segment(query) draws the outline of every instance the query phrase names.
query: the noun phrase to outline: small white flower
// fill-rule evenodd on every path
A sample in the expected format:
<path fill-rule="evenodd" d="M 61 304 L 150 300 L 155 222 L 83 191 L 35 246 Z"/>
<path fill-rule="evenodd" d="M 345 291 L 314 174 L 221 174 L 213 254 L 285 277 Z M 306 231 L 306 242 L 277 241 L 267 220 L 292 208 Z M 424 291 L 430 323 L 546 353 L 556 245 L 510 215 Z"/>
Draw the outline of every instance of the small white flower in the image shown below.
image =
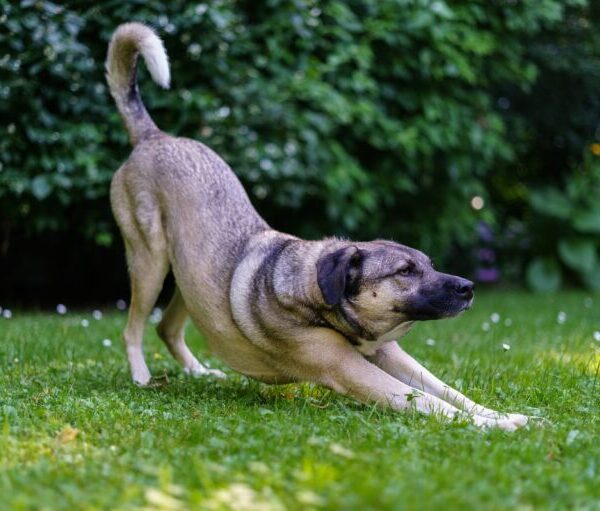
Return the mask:
<path fill-rule="evenodd" d="M 433 346 L 437 343 L 436 342 L 434 339 L 430 338 L 425 341 L 425 342 L 427 346 Z"/>
<path fill-rule="evenodd" d="M 570 430 L 566 438 L 566 443 L 567 445 L 571 445 L 575 440 L 579 435 L 580 437 L 580 431 L 578 430 Z"/>
<path fill-rule="evenodd" d="M 504 322 L 504 325 L 508 327 L 510 327 L 512 324 L 512 319 L 510 318 L 506 318 Z"/>
<path fill-rule="evenodd" d="M 102 343 L 104 347 L 111 347 L 112 345 L 112 341 L 109 339 L 107 338 L 103 340 Z"/>
<path fill-rule="evenodd" d="M 87 328 L 89 325 L 89 321 L 86 319 L 82 319 L 81 322 L 81 326 L 85 328 Z"/>
<path fill-rule="evenodd" d="M 490 329 L 490 324 L 488 322 L 484 322 L 482 325 L 482 329 L 485 331 L 489 331 Z"/>
<path fill-rule="evenodd" d="M 350 459 L 354 457 L 355 456 L 354 452 L 346 448 L 340 444 L 334 442 L 329 445 L 329 448 L 331 452 L 342 457 Z"/>
<path fill-rule="evenodd" d="M 11 310 L 7 309 L 5 309 L 2 311 L 2 315 L 5 319 L 9 319 L 12 317 L 12 313 Z"/>
<path fill-rule="evenodd" d="M 98 320 L 102 319 L 103 315 L 101 311 L 99 310 L 94 310 L 92 313 L 93 318 L 96 320 Z"/>
<path fill-rule="evenodd" d="M 503 343 L 502 346 L 503 350 L 506 351 L 510 350 L 511 348 L 511 346 L 507 343 Z"/>
<path fill-rule="evenodd" d="M 495 312 L 491 314 L 490 318 L 492 322 L 496 324 L 497 323 L 500 321 L 500 315 L 497 313 Z"/>
<path fill-rule="evenodd" d="M 14 363 L 16 363 L 14 364 L 19 363 L 19 358 L 14 358 Z"/>
<path fill-rule="evenodd" d="M 594 340 L 595 340 L 600 342 L 600 331 L 595 331 L 593 334 Z"/>
<path fill-rule="evenodd" d="M 557 316 L 557 320 L 558 324 L 563 324 L 565 323 L 567 319 L 567 315 L 564 311 L 560 311 Z"/>
<path fill-rule="evenodd" d="M 162 317 L 162 311 L 159 307 L 155 307 L 152 312 L 150 318 L 150 322 L 154 324 L 158 324 L 161 321 Z"/>
<path fill-rule="evenodd" d="M 117 309 L 122 311 L 127 309 L 127 304 L 125 300 L 123 299 L 119 299 L 118 301 L 117 299 L 116 305 Z"/>
<path fill-rule="evenodd" d="M 593 299 L 590 297 L 586 297 L 584 300 L 584 307 L 587 308 L 591 308 L 593 304 Z"/>
<path fill-rule="evenodd" d="M 65 315 L 67 312 L 67 307 L 63 304 L 58 304 L 56 307 L 56 312 L 61 315 Z"/>

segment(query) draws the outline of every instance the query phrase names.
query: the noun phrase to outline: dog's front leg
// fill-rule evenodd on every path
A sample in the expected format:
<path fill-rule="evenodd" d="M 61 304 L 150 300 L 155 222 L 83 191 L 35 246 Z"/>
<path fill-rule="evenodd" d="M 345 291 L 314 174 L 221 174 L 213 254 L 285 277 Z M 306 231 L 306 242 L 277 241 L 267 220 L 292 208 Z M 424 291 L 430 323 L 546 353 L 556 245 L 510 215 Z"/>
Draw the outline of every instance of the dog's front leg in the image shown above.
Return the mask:
<path fill-rule="evenodd" d="M 476 403 L 440 380 L 398 346 L 397 342 L 389 342 L 380 348 L 375 355 L 367 358 L 382 370 L 408 385 L 437 397 L 473 415 L 491 419 L 507 419 L 511 421 L 517 426 L 524 426 L 528 420 L 526 416 L 519 414 L 504 414 L 482 406 Z"/>
<path fill-rule="evenodd" d="M 340 393 L 349 395 L 364 403 L 374 403 L 400 411 L 413 409 L 426 414 L 438 414 L 446 418 L 469 417 L 479 426 L 494 426 L 513 431 L 516 427 L 513 421 L 476 415 L 472 416 L 441 399 L 400 381 L 367 360 L 340 335 L 327 329 L 322 335 L 318 343 L 312 342 L 301 343 L 301 347 L 296 352 L 294 358 L 296 363 L 292 372 L 298 371 L 298 379 L 307 379 L 324 385 Z"/>

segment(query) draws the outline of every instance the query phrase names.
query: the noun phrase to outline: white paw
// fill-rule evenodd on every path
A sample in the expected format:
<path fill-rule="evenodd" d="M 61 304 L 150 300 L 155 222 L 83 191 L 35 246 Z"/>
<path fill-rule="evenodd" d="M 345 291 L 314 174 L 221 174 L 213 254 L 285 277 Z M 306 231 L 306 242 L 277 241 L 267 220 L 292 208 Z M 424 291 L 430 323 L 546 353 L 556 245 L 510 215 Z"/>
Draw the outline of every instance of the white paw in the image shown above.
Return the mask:
<path fill-rule="evenodd" d="M 222 379 L 226 379 L 227 377 L 227 375 L 223 372 L 217 369 L 209 369 L 208 371 L 209 375 L 214 377 Z"/>
<path fill-rule="evenodd" d="M 199 363 L 193 365 L 190 367 L 184 367 L 184 372 L 194 377 L 212 376 L 224 379 L 226 378 L 226 374 L 221 371 L 217 369 L 210 369 L 206 367 Z"/>
<path fill-rule="evenodd" d="M 506 420 L 510 421 L 518 427 L 525 426 L 529 421 L 529 417 L 525 415 L 519 414 L 505 413 L 499 412 L 492 410 L 487 410 L 479 415 L 484 418 L 492 420 L 500 421 L 504 421 Z"/>
<path fill-rule="evenodd" d="M 525 415 L 519 414 L 514 414 L 510 413 L 512 414 L 508 414 L 508 419 L 513 422 L 516 426 L 521 427 L 526 425 L 529 421 L 529 417 Z"/>
<path fill-rule="evenodd" d="M 140 367 L 136 368 L 132 368 L 131 372 L 132 374 L 132 378 L 134 383 L 139 386 L 144 387 L 148 385 L 151 379 L 151 375 L 147 367 Z"/>
<path fill-rule="evenodd" d="M 483 428 L 498 428 L 503 430 L 513 432 L 521 426 L 509 418 L 498 419 L 494 419 L 486 417 L 479 416 L 475 416 L 473 419 L 474 424 Z"/>

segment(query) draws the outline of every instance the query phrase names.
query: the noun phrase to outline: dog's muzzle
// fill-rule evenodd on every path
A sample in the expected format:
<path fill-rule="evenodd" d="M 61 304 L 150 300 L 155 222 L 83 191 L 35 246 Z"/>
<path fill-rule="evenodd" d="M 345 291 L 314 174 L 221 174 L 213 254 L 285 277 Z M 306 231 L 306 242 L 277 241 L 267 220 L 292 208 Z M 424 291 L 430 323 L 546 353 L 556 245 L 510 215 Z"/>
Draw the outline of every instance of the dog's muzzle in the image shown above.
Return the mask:
<path fill-rule="evenodd" d="M 466 310 L 472 305 L 474 297 L 474 283 L 461 277 L 438 273 L 435 277 L 424 283 L 419 290 L 406 305 L 405 312 L 408 318 L 416 320 L 429 320 L 455 316 Z"/>

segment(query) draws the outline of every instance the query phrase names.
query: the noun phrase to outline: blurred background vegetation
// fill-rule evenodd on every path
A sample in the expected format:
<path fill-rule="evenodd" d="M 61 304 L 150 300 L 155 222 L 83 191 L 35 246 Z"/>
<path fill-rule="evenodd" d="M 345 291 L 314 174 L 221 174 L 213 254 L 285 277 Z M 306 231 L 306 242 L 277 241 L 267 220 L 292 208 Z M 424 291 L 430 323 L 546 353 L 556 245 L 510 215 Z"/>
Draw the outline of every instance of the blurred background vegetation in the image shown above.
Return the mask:
<path fill-rule="evenodd" d="M 0 300 L 36 305 L 52 300 L 98 301 L 128 294 L 122 244 L 111 215 L 108 197 L 110 178 L 129 152 L 126 134 L 105 84 L 103 66 L 109 36 L 120 22 L 135 20 L 154 26 L 163 39 L 172 62 L 172 91 L 160 91 L 141 69 L 141 93 L 158 126 L 173 134 L 197 138 L 220 152 L 241 178 L 259 212 L 276 228 L 311 238 L 334 234 L 358 238 L 388 237 L 431 253 L 438 267 L 491 283 L 526 283 L 535 290 L 550 290 L 573 285 L 600 291 L 600 3 L 582 0 L 343 0 L 228 0 L 200 3 L 185 1 L 142 1 L 54 2 L 28 0 L 1 4 L 0 13 Z"/>

